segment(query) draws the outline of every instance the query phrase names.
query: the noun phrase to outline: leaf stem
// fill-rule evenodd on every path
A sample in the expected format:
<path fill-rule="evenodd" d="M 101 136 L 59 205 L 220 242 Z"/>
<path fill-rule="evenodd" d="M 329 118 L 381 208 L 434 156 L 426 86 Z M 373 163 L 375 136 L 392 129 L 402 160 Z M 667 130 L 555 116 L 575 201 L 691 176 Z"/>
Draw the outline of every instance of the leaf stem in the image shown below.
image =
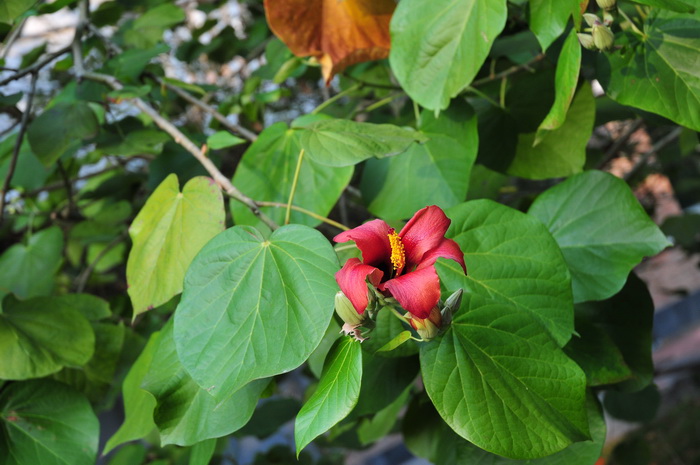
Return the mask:
<path fill-rule="evenodd" d="M 341 230 L 346 231 L 352 229 L 345 225 L 311 211 L 291 204 L 291 209 L 299 212 L 313 218 L 330 225 L 335 227 Z M 267 201 L 256 201 L 256 204 L 260 207 L 268 207 L 287 208 L 288 204 L 284 203 Z"/>
<path fill-rule="evenodd" d="M 291 208 L 298 182 L 301 167 L 305 153 L 305 149 L 302 148 L 299 154 L 292 183 L 288 200 L 287 207 L 285 215 L 284 224 L 289 224 L 291 215 Z"/>
<path fill-rule="evenodd" d="M 531 66 L 545 58 L 545 53 L 540 53 L 534 57 L 527 62 L 522 64 L 513 66 L 499 73 L 491 75 L 487 77 L 473 81 L 471 84 L 470 88 L 478 87 L 503 78 L 519 72 L 525 70 L 531 70 Z"/>
<path fill-rule="evenodd" d="M 355 83 L 350 87 L 340 92 L 329 98 L 320 104 L 313 110 L 312 110 L 311 114 L 318 114 L 322 110 L 341 98 L 345 96 L 362 88 L 363 84 L 359 83 Z"/>
<path fill-rule="evenodd" d="M 468 87 L 466 90 L 473 93 L 478 96 L 484 99 L 496 107 L 503 108 L 501 105 L 492 98 L 483 92 L 477 89 L 472 87 Z"/>
<path fill-rule="evenodd" d="M 622 8 L 618 8 L 618 11 L 623 18 L 630 24 L 633 31 L 637 33 L 641 37 L 645 38 L 646 36 L 636 25 L 630 17 L 626 14 Z"/>

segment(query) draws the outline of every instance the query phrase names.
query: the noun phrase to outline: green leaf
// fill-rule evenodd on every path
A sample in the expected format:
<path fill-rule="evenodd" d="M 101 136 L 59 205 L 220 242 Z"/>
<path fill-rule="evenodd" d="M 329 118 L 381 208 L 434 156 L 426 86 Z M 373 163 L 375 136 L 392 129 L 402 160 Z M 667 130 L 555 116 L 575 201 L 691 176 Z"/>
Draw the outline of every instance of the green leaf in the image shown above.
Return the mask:
<path fill-rule="evenodd" d="M 447 235 L 459 244 L 464 254 L 468 273 L 464 280 L 464 291 L 484 293 L 494 298 L 514 305 L 520 310 L 531 315 L 562 345 L 568 341 L 573 330 L 574 317 L 569 272 L 560 250 L 553 238 L 539 221 L 515 210 L 488 200 L 477 200 L 462 204 L 447 211 L 447 215 L 453 220 Z M 442 282 L 449 289 L 458 290 L 463 283 L 460 279 L 453 282 Z"/>
<path fill-rule="evenodd" d="M 625 182 L 610 174 L 598 171 L 587 171 L 571 178 L 541 194 L 532 205 L 528 213 L 542 221 L 552 234 L 561 248 L 572 275 L 572 283 L 575 302 L 605 299 L 617 293 L 623 286 L 631 269 L 640 262 L 643 257 L 658 253 L 670 244 L 658 228 L 647 215 Z"/>
<path fill-rule="evenodd" d="M 152 47 L 161 41 L 164 31 L 169 28 L 185 20 L 185 13 L 181 8 L 169 3 L 165 3 L 154 7 L 147 9 L 145 13 L 139 17 L 134 21 L 132 26 L 124 35 L 125 42 L 129 45 L 138 48 L 147 48 Z"/>
<path fill-rule="evenodd" d="M 318 387 L 314 393 L 302 407 L 295 420 L 295 443 L 298 456 L 302 449 L 317 437 L 328 430 L 348 415 L 353 408 L 359 396 L 362 373 L 362 352 L 360 343 L 349 337 L 345 337 L 332 349 L 324 365 L 324 369 Z"/>
<path fill-rule="evenodd" d="M 362 385 L 358 401 L 352 413 L 353 418 L 375 413 L 387 407 L 411 385 L 413 384 L 419 372 L 419 366 L 417 357 L 396 357 L 392 358 L 384 357 L 379 354 L 373 355 L 371 350 L 367 350 L 363 342 L 363 360 Z M 381 389 L 376 388 L 381 385 Z"/>
<path fill-rule="evenodd" d="M 563 449 L 573 442 L 587 439 L 588 431 L 585 408 L 585 375 L 577 365 L 565 355 L 534 318 L 513 305 L 481 295 L 465 291 L 461 306 L 447 332 L 433 343 L 422 345 L 420 354 L 421 370 L 426 390 L 441 416 L 454 431 L 477 446 L 506 457 L 523 459 L 543 457 Z M 459 267 L 454 268 L 440 260 L 436 267 L 442 280 L 450 275 L 448 291 L 469 287 L 468 280 Z"/>
<path fill-rule="evenodd" d="M 138 358 L 131 367 L 122 385 L 122 390 L 125 420 L 118 430 L 106 443 L 103 454 L 107 454 L 116 447 L 127 442 L 143 438 L 156 428 L 153 418 L 154 411 L 156 407 L 156 400 L 151 393 L 142 389 L 141 384 L 151 365 L 161 334 L 160 332 L 156 332 L 151 335 L 147 344 Z"/>
<path fill-rule="evenodd" d="M 340 337 L 341 331 L 341 327 L 333 317 L 321 341 L 314 351 L 310 355 L 307 361 L 308 366 L 313 375 L 317 378 L 320 378 L 322 371 L 324 362 L 327 355 L 336 340 Z"/>
<path fill-rule="evenodd" d="M 423 397 L 417 397 L 409 406 L 402 423 L 405 443 L 411 452 L 427 459 L 436 465 L 470 464 L 487 465 L 593 465 L 600 457 L 606 436 L 606 427 L 602 410 L 595 396 L 589 393 L 587 397 L 587 414 L 592 440 L 578 442 L 555 454 L 538 459 L 526 460 L 514 460 L 499 456 L 480 449 L 457 435 L 444 423 L 429 401 Z"/>
<path fill-rule="evenodd" d="M 621 291 L 606 301 L 584 303 L 576 306 L 576 329 L 579 333 L 579 323 L 585 324 L 581 331 L 580 338 L 573 338 L 564 350 L 586 371 L 590 385 L 620 383 L 616 387 L 629 391 L 638 391 L 652 382 L 654 369 L 652 358 L 652 328 L 654 316 L 654 304 L 646 284 L 632 272 Z M 614 376 L 624 372 L 624 377 Z"/>
<path fill-rule="evenodd" d="M 261 393 L 270 382 L 265 378 L 251 382 L 220 403 L 206 391 L 196 384 L 184 369 L 177 356 L 171 320 L 162 330 L 150 367 L 140 386 L 152 394 L 158 403 L 153 418 L 160 432 L 161 446 L 168 444 L 176 444 L 182 446 L 189 446 L 204 440 L 225 436 L 245 425 L 252 416 Z"/>
<path fill-rule="evenodd" d="M 697 33 L 700 23 L 695 16 L 660 11 L 656 14 L 650 14 L 644 26 L 645 40 L 640 43 L 636 37 L 630 38 L 632 44 L 614 53 L 601 55 L 601 60 L 608 58 L 609 71 L 600 73 L 601 83 L 610 97 L 620 103 L 659 114 L 693 130 L 700 131 L 700 75 L 697 71 L 697 57 L 700 52 L 700 37 Z"/>
<path fill-rule="evenodd" d="M 299 131 L 289 129 L 285 124 L 280 122 L 266 128 L 246 151 L 231 182 L 245 194 L 255 199 L 287 204 L 301 147 L 299 140 Z M 334 168 L 316 163 L 310 156 L 305 156 L 302 162 L 293 204 L 323 216 L 327 216 L 352 177 L 353 167 Z M 245 224 L 267 228 L 248 208 L 239 202 L 231 202 L 231 208 L 235 223 L 241 225 Z M 292 211 L 290 222 L 315 227 L 320 221 L 299 212 Z M 285 209 L 268 207 L 260 209 L 278 224 L 284 223 Z"/>
<path fill-rule="evenodd" d="M 695 11 L 695 7 L 685 2 L 678 0 L 632 0 L 636 3 L 647 5 L 651 6 L 670 10 L 683 13 L 691 13 Z"/>
<path fill-rule="evenodd" d="M 81 366 L 88 362 L 93 355 L 95 342 L 95 335 L 90 324 L 83 315 L 59 299 L 42 297 L 19 301 L 9 296 L 3 300 L 0 316 L 0 379 L 18 380 L 41 377 L 58 371 L 64 366 Z"/>
<path fill-rule="evenodd" d="M 579 8 L 579 0 L 530 0 L 529 4 L 530 8 L 530 28 L 535 34 L 544 52 L 563 32 L 570 17 L 580 15 Z M 581 49 L 577 39 L 576 44 Z M 575 29 L 572 34 L 576 37 Z"/>
<path fill-rule="evenodd" d="M 388 124 L 382 124 L 362 123 L 349 120 L 337 119 L 324 119 L 302 126 L 295 125 L 301 147 L 304 148 L 309 158 L 323 165 L 337 167 L 345 167 L 355 165 L 371 157 L 380 158 L 389 157 L 403 153 L 415 142 L 425 142 L 426 137 L 415 131 Z"/>
<path fill-rule="evenodd" d="M 136 80 L 151 60 L 161 54 L 169 51 L 169 47 L 164 44 L 160 44 L 147 49 L 137 49 L 127 50 L 117 55 L 107 62 L 108 70 L 112 72 L 115 77 L 123 81 L 131 82 Z"/>
<path fill-rule="evenodd" d="M 99 129 L 99 123 L 94 112 L 87 103 L 80 101 L 61 101 L 37 117 L 30 125 L 27 131 L 28 139 L 32 150 L 43 164 L 48 167 L 55 163 L 71 145 L 82 139 L 87 139 L 95 136 Z"/>
<path fill-rule="evenodd" d="M 388 406 L 379 411 L 370 419 L 363 419 L 357 429 L 357 434 L 361 444 L 366 445 L 370 444 L 383 438 L 390 433 L 393 427 L 396 423 L 401 410 L 405 405 L 411 390 L 410 386 L 405 389 L 403 393 L 395 398 Z"/>
<path fill-rule="evenodd" d="M 301 225 L 288 225 L 278 229 L 266 240 L 252 227 L 236 226 L 216 236 L 200 251 L 187 272 L 182 300 L 175 313 L 175 337 L 178 354 L 187 371 L 198 384 L 219 400 L 223 400 L 253 380 L 279 374 L 295 368 L 305 361 L 322 339 L 334 310 L 334 298 L 338 288 L 333 275 L 338 269 L 337 258 L 328 241 L 316 230 Z"/>
<path fill-rule="evenodd" d="M 227 131 L 218 131 L 207 138 L 207 144 L 210 149 L 216 150 L 246 143 L 246 140 L 235 136 L 231 134 Z"/>
<path fill-rule="evenodd" d="M 12 23 L 17 17 L 23 13 L 34 4 L 37 0 L 4 0 L 0 5 L 0 23 Z"/>
<path fill-rule="evenodd" d="M 26 246 L 22 244 L 15 244 L 5 251 L 0 258 L 0 298 L 7 293 L 14 293 L 18 298 L 25 299 L 37 296 L 48 295 L 52 292 L 54 285 L 54 276 L 62 262 L 63 235 L 59 227 L 51 227 L 35 234 L 30 237 Z"/>
<path fill-rule="evenodd" d="M 592 133 L 595 116 L 595 102 L 590 85 L 584 84 L 578 91 L 569 108 L 564 122 L 558 129 L 550 131 L 543 136 L 535 147 L 536 133 L 520 134 L 515 157 L 508 170 L 509 174 L 532 179 L 543 179 L 568 176 L 580 172 L 584 165 L 586 158 L 586 145 Z"/>
<path fill-rule="evenodd" d="M 424 111 L 421 116 L 419 128 L 420 132 L 428 141 L 423 144 L 413 144 L 404 154 L 384 160 L 369 160 L 363 172 L 362 189 L 369 201 L 368 209 L 372 214 L 385 219 L 399 219 L 408 218 L 416 211 L 428 205 L 437 205 L 443 208 L 451 207 L 465 200 L 472 166 L 476 157 L 478 138 L 476 123 L 473 110 L 466 105 L 453 106 L 436 118 L 432 111 Z"/>
<path fill-rule="evenodd" d="M 377 352 L 382 352 L 391 351 L 397 348 L 407 341 L 411 339 L 411 331 L 403 331 L 379 349 L 378 348 Z"/>
<path fill-rule="evenodd" d="M 153 193 L 135 219 L 129 230 L 133 245 L 127 263 L 126 275 L 129 286 L 128 291 L 134 309 L 133 318 L 148 310 L 163 304 L 182 291 L 183 280 L 187 269 L 193 258 L 208 241 L 224 229 L 225 214 L 221 190 L 210 178 L 197 177 L 190 180 L 180 193 L 177 176 L 171 173 Z"/>
<path fill-rule="evenodd" d="M 46 41 L 40 45 L 34 48 L 28 52 L 22 57 L 22 61 L 20 65 L 20 69 L 26 68 L 30 66 L 36 62 L 46 50 L 46 45 L 47 47 Z"/>
<path fill-rule="evenodd" d="M 376 327 L 370 334 L 368 339 L 363 342 L 363 349 L 375 355 L 383 357 L 406 357 L 418 353 L 418 346 L 414 343 L 402 344 L 393 350 L 380 352 L 379 350 L 408 329 L 408 325 L 404 324 L 387 309 L 378 312 Z"/>
<path fill-rule="evenodd" d="M 192 446 L 190 456 L 189 465 L 208 465 L 213 457 L 217 443 L 216 439 L 210 439 L 198 443 Z"/>
<path fill-rule="evenodd" d="M 99 422 L 88 401 L 81 395 L 66 385 L 49 380 L 36 380 L 8 385 L 0 394 L 0 449 L 8 453 L 0 452 L 0 459 L 5 458 L 3 465 L 41 464 L 46 465 L 92 465 L 96 461 L 99 436 Z"/>
<path fill-rule="evenodd" d="M 572 29 L 564 43 L 563 47 L 558 58 L 555 79 L 555 100 L 553 105 L 546 117 L 538 127 L 535 138 L 535 145 L 539 144 L 550 131 L 560 128 L 564 123 L 577 87 L 580 68 L 581 66 L 581 49 L 575 29 Z"/>
<path fill-rule="evenodd" d="M 503 30 L 507 16 L 506 2 L 502 0 L 438 0 L 427 3 L 420 0 L 402 0 L 397 6 L 391 21 L 391 41 L 390 64 L 399 82 L 413 100 L 425 108 L 439 110 L 447 108 L 451 99 L 469 85 L 481 67 L 488 54 L 495 37 Z"/>
<path fill-rule="evenodd" d="M 633 393 L 610 390 L 605 392 L 604 402 L 605 410 L 614 417 L 629 422 L 641 423 L 650 421 L 654 419 L 656 415 L 661 402 L 661 396 L 658 387 L 654 384 L 649 384 L 646 388 Z"/>

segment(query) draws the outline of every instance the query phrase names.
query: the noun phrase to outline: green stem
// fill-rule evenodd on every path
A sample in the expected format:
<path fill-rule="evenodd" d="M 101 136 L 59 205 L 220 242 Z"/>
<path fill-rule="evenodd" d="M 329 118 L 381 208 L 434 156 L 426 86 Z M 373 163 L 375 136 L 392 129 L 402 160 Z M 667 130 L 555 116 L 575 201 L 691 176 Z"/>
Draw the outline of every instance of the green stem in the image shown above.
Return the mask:
<path fill-rule="evenodd" d="M 414 100 L 413 102 L 413 107 L 416 124 L 417 127 L 420 126 L 420 110 L 418 105 Z"/>
<path fill-rule="evenodd" d="M 293 200 L 298 182 L 299 174 L 305 151 L 303 148 L 302 148 L 299 154 L 295 171 L 291 188 L 286 211 L 284 224 L 289 224 L 290 220 L 292 205 Z"/>
<path fill-rule="evenodd" d="M 636 25 L 628 15 L 627 17 L 627 15 L 622 8 L 618 8 L 619 13 L 624 17 L 626 21 L 628 21 L 632 28 L 634 32 L 635 32 L 642 37 L 646 37 L 646 36 Z"/>
<path fill-rule="evenodd" d="M 507 78 L 508 77 L 504 76 L 501 81 L 499 96 L 499 103 L 501 108 L 505 109 L 505 101 L 507 85 Z"/>
<path fill-rule="evenodd" d="M 402 93 L 398 93 L 389 96 L 383 99 L 378 101 L 371 105 L 365 108 L 364 111 L 369 112 L 370 112 L 378 108 L 391 102 L 397 98 L 402 95 Z"/>
<path fill-rule="evenodd" d="M 330 225 L 335 227 L 341 230 L 346 231 L 352 229 L 345 225 L 306 209 L 291 204 L 291 209 L 306 215 Z M 277 202 L 261 201 L 256 201 L 256 204 L 260 207 L 268 207 L 287 208 L 289 204 Z"/>
<path fill-rule="evenodd" d="M 500 104 L 483 92 L 473 87 L 468 87 L 466 90 L 473 93 L 478 96 L 484 99 L 496 107 L 500 107 L 502 108 Z"/>
<path fill-rule="evenodd" d="M 350 87 L 329 98 L 317 106 L 310 114 L 318 114 L 319 112 L 339 99 L 345 96 L 362 88 L 362 83 L 357 83 Z"/>

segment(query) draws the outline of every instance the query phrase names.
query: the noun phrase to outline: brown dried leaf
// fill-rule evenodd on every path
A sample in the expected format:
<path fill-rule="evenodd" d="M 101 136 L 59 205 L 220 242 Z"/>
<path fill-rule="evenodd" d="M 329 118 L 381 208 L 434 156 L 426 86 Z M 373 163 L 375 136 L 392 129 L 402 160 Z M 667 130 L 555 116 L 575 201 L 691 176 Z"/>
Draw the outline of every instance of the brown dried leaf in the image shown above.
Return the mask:
<path fill-rule="evenodd" d="M 389 23 L 396 5 L 394 0 L 265 0 L 264 4 L 269 27 L 290 49 L 296 56 L 312 56 L 317 58 L 321 64 L 324 78 L 327 84 L 336 73 L 355 63 L 386 58 L 389 54 L 390 44 Z"/>

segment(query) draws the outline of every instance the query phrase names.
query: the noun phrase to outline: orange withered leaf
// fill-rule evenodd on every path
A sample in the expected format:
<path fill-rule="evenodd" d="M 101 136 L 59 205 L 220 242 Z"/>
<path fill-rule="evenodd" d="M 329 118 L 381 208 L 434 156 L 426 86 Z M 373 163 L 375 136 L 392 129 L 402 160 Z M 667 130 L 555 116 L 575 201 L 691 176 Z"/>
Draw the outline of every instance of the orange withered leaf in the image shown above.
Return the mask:
<path fill-rule="evenodd" d="M 320 61 L 325 82 L 329 83 L 333 76 L 350 65 L 361 62 L 386 58 L 389 54 L 390 42 L 389 23 L 396 4 L 394 0 L 264 0 L 267 21 L 271 29 L 290 49 L 296 56 L 314 56 Z"/>

